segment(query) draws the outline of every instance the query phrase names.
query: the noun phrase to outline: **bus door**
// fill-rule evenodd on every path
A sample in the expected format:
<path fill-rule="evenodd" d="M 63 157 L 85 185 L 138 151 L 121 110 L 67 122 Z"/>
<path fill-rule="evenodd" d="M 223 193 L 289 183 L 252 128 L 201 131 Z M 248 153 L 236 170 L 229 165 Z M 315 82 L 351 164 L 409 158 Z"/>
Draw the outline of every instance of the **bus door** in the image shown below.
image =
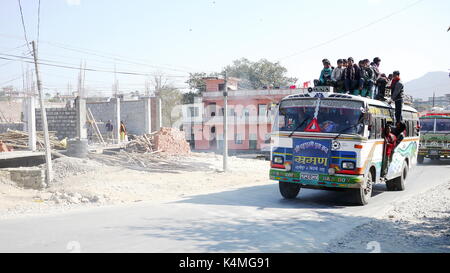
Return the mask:
<path fill-rule="evenodd" d="M 389 159 L 387 156 L 387 137 L 385 131 L 386 133 L 386 127 L 389 126 L 385 118 L 379 120 L 381 123 L 381 127 L 380 125 L 381 131 L 381 136 L 383 140 L 383 152 L 382 156 L 381 175 L 379 176 L 383 177 L 387 175 L 388 171 L 389 164 L 388 163 Z"/>

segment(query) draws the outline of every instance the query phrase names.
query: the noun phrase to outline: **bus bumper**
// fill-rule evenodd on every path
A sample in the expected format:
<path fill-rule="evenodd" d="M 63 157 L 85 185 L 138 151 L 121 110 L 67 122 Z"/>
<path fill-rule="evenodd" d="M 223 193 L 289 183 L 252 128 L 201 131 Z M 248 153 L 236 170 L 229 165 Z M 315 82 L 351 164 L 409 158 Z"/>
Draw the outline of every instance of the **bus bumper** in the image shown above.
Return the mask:
<path fill-rule="evenodd" d="M 360 188 L 363 181 L 363 175 L 334 175 L 322 174 L 312 175 L 304 174 L 293 172 L 289 172 L 274 170 L 270 170 L 270 179 L 275 181 L 293 183 L 301 184 L 306 187 L 327 188 L 340 188 L 345 189 Z"/>

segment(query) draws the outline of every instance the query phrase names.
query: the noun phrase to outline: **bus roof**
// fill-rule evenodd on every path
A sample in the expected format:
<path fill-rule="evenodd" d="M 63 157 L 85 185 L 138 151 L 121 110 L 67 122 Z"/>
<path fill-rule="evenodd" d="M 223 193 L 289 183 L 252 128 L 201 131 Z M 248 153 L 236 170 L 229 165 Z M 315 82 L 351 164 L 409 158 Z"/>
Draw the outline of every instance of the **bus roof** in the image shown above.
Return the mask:
<path fill-rule="evenodd" d="M 378 106 L 395 109 L 394 103 L 390 104 L 384 101 L 381 101 L 365 97 L 357 96 L 348 94 L 344 94 L 331 92 L 309 92 L 307 89 L 306 92 L 301 93 L 287 96 L 280 101 L 294 99 L 306 99 L 317 98 L 317 97 L 334 99 L 343 100 L 348 100 L 361 101 L 366 103 L 369 105 Z M 417 110 L 410 106 L 404 104 L 403 110 L 411 112 L 417 113 Z"/>

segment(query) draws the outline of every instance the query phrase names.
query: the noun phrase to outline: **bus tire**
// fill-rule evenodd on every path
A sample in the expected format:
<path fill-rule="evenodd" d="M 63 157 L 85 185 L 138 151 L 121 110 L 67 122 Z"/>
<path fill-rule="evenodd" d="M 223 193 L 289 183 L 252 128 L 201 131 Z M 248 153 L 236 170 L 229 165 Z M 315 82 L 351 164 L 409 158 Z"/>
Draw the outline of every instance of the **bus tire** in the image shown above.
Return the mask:
<path fill-rule="evenodd" d="M 418 163 L 419 164 L 423 164 L 424 162 L 424 156 L 419 155 L 417 159 Z"/>
<path fill-rule="evenodd" d="M 371 170 L 365 175 L 365 179 L 360 188 L 354 190 L 355 203 L 362 206 L 367 205 L 372 195 L 373 189 L 373 185 L 374 183 Z"/>
<path fill-rule="evenodd" d="M 404 162 L 402 173 L 400 176 L 391 180 L 387 181 L 386 182 L 387 189 L 390 191 L 404 191 L 405 189 L 405 182 L 408 172 L 408 165 L 405 163 Z"/>
<path fill-rule="evenodd" d="M 298 195 L 300 191 L 301 187 L 301 185 L 299 184 L 284 182 L 279 182 L 279 189 L 282 196 L 286 199 L 295 199 Z"/>

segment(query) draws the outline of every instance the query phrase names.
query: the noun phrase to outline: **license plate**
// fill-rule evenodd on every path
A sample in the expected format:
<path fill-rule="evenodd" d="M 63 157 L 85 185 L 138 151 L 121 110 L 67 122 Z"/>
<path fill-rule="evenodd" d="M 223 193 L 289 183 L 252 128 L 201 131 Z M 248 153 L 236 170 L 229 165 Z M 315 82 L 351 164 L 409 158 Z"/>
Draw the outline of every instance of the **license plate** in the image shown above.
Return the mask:
<path fill-rule="evenodd" d="M 430 150 L 429 153 L 431 155 L 438 155 L 439 154 L 437 150 Z"/>
<path fill-rule="evenodd" d="M 314 181 L 318 181 L 319 179 L 319 175 L 317 174 L 301 174 L 301 177 L 300 175 L 301 180 Z"/>

